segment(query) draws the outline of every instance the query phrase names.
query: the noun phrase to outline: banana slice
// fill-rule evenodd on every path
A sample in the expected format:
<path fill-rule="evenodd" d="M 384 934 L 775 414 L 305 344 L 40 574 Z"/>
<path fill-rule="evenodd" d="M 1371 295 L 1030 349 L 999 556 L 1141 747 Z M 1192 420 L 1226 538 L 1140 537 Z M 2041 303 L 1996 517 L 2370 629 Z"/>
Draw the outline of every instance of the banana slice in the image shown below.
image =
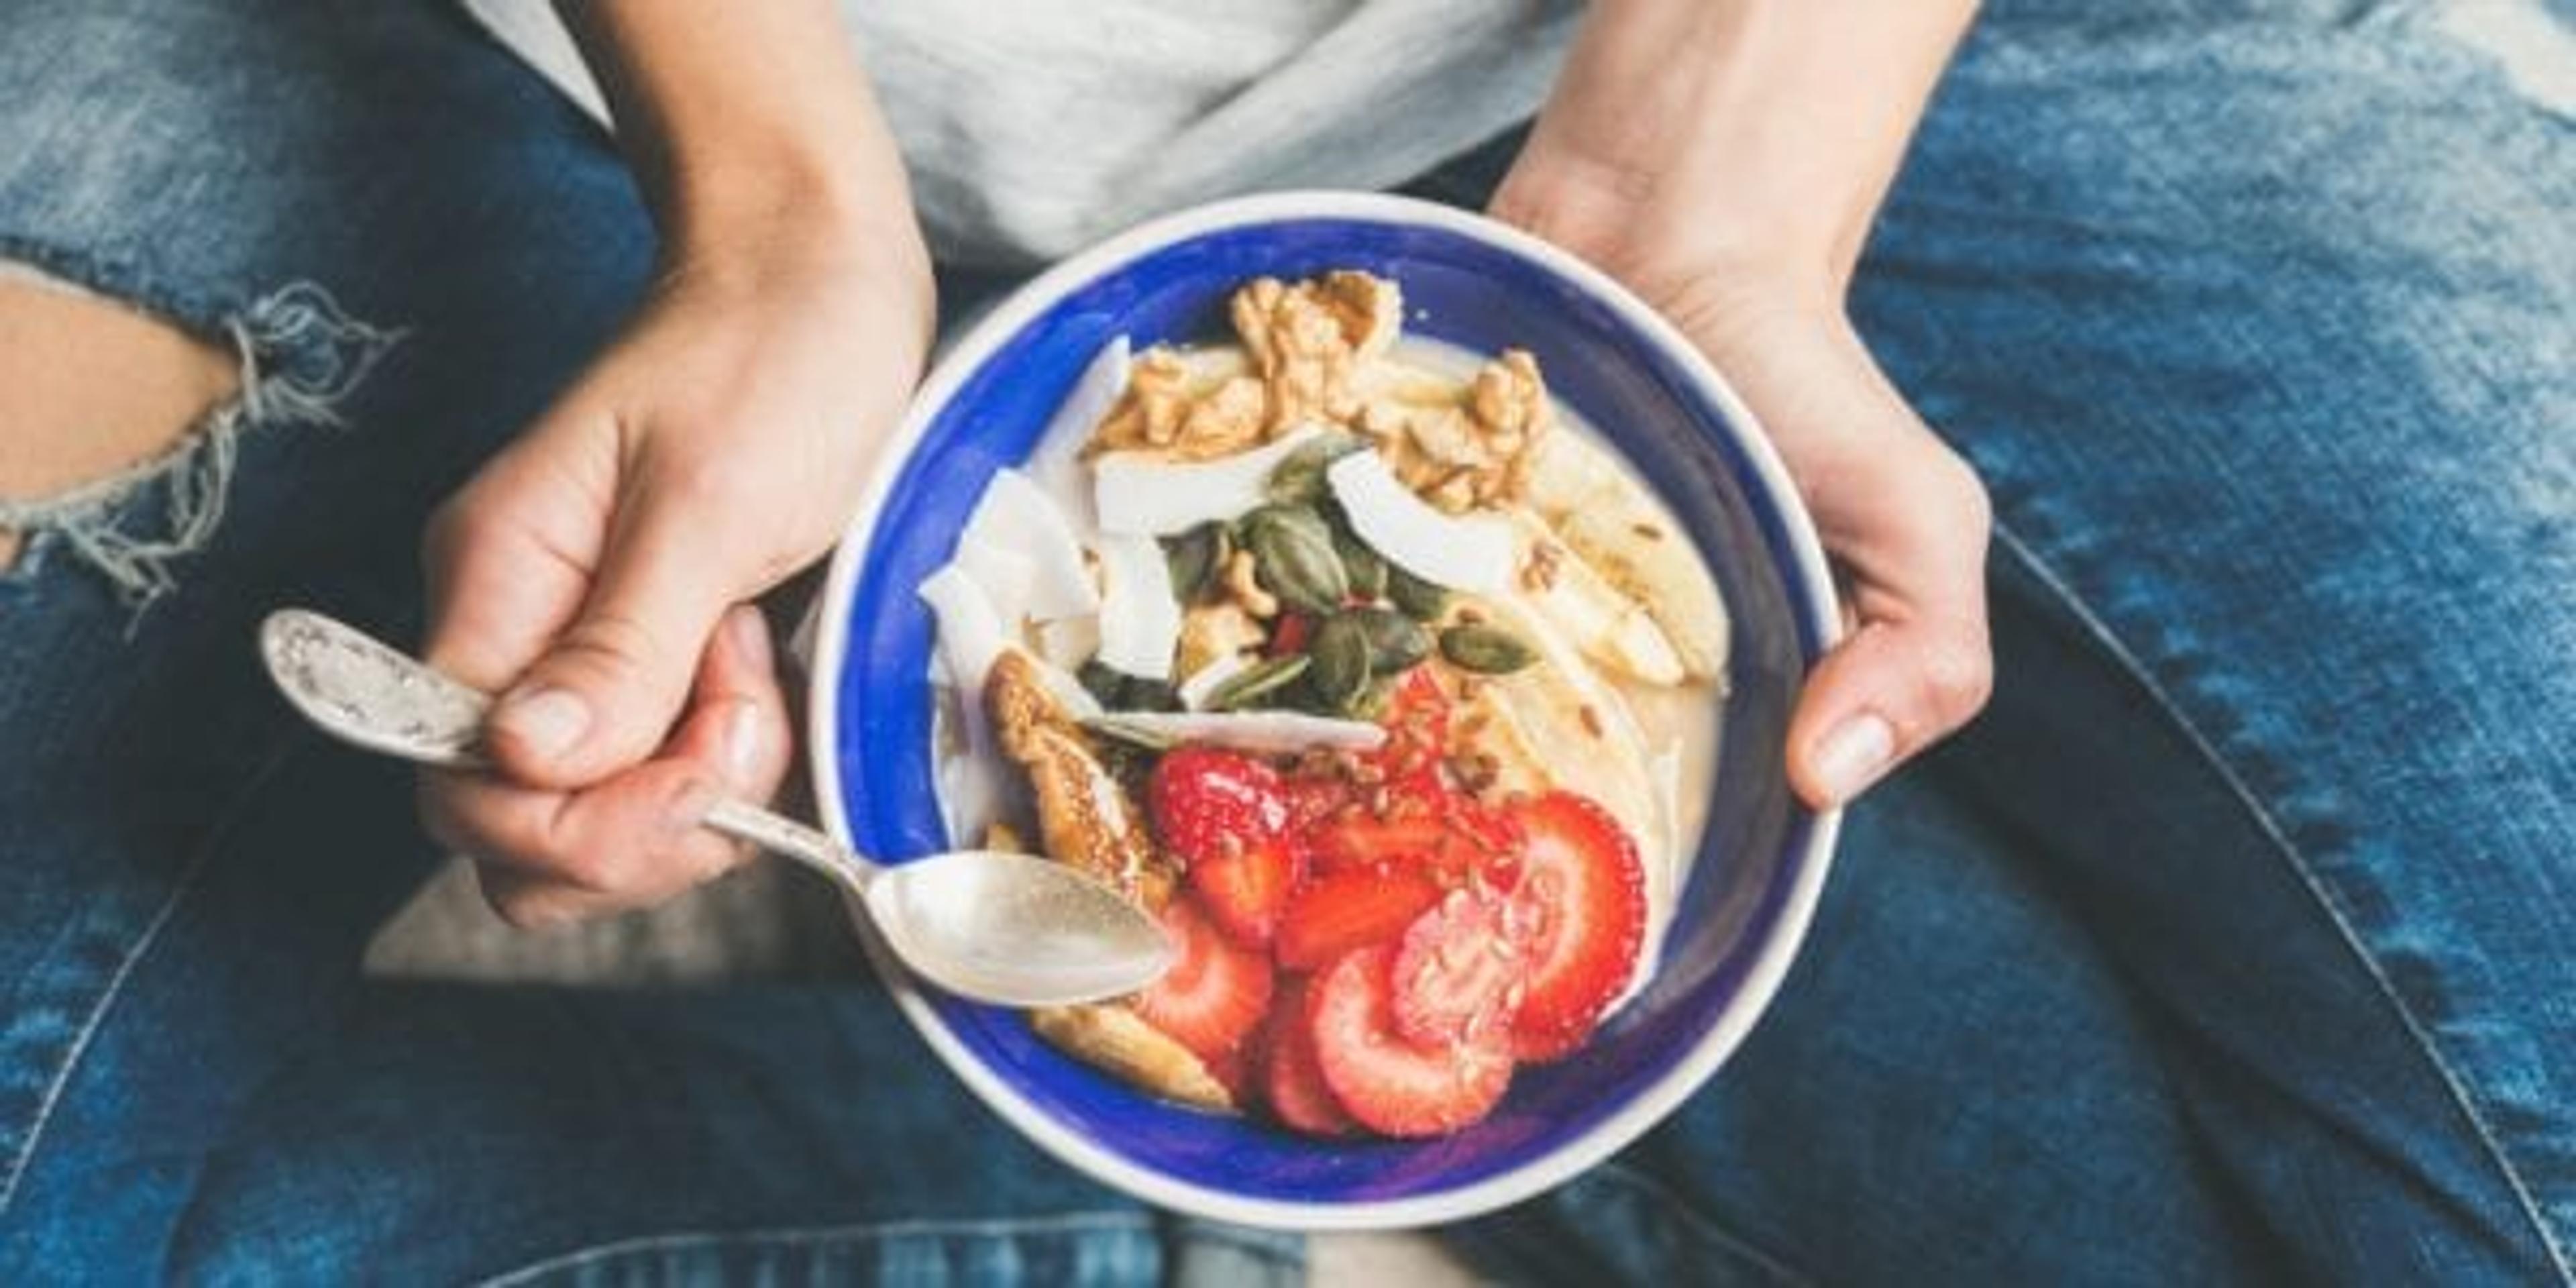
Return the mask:
<path fill-rule="evenodd" d="M 1157 1096 L 1222 1112 L 1235 1112 L 1237 1104 L 1197 1055 L 1126 1007 L 1113 1002 L 1038 1009 L 1029 1014 L 1036 1034 L 1070 1055 Z"/>
<path fill-rule="evenodd" d="M 1679 889 L 1668 804 L 1660 789 L 1652 749 L 1624 699 L 1585 664 L 1577 649 L 1534 608 L 1517 596 L 1465 601 L 1451 612 L 1474 611 L 1533 644 L 1540 663 L 1503 676 L 1480 676 L 1461 686 L 1460 709 L 1450 726 L 1468 750 L 1494 757 L 1498 786 L 1505 790 L 1564 789 L 1593 799 L 1617 820 L 1638 848 L 1649 911 L 1644 960 L 1652 960 Z"/>
<path fill-rule="evenodd" d="M 1587 656 L 1641 682 L 1657 686 L 1677 686 L 1687 678 L 1685 666 L 1660 625 L 1639 601 L 1615 586 L 1583 556 L 1560 539 L 1546 522 L 1527 510 L 1509 510 L 1515 539 L 1517 580 L 1522 596 L 1575 644 Z"/>
<path fill-rule="evenodd" d="M 1577 433 L 1560 431 L 1540 436 L 1531 446 L 1524 473 L 1530 507 L 1606 581 L 1641 605 L 1660 627 L 1689 679 L 1723 681 L 1731 639 L 1730 621 L 1720 592 L 1690 537 L 1677 526 L 1651 492 L 1601 448 Z"/>

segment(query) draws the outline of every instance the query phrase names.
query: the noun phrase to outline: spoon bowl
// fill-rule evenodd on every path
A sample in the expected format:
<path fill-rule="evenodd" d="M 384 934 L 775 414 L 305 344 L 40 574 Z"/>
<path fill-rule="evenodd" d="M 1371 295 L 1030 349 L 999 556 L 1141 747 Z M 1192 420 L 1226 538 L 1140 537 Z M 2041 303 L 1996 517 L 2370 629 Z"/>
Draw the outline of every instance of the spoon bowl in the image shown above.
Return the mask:
<path fill-rule="evenodd" d="M 964 997 L 1013 1007 L 1065 1005 L 1131 994 L 1160 978 L 1177 954 L 1158 922 L 1112 890 L 1073 869 L 1032 855 L 986 850 L 952 851 L 888 867 L 870 860 L 813 828 L 745 802 L 725 799 L 710 810 L 702 825 L 800 862 L 857 895 L 896 958 L 924 981 Z M 320 729 L 360 748 L 442 768 L 472 771 L 490 767 L 480 748 L 480 731 L 492 699 L 348 625 L 307 609 L 272 612 L 261 628 L 261 653 L 270 674 L 290 703 Z"/>

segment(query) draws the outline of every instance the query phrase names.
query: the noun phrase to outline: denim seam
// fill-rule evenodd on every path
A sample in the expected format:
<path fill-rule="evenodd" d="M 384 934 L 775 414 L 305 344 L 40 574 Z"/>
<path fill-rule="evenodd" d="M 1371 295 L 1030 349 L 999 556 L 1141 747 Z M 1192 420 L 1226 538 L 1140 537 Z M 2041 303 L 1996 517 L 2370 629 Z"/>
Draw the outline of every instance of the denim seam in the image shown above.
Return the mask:
<path fill-rule="evenodd" d="M 1724 1248 L 1745 1260 L 1752 1262 L 1782 1282 L 1807 1285 L 1815 1281 L 1769 1252 L 1727 1229 L 1724 1224 L 1656 1179 L 1617 1162 L 1607 1162 L 1595 1168 L 1591 1179 L 1614 1181 L 1647 1198 L 1678 1219 L 1704 1241 Z"/>
<path fill-rule="evenodd" d="M 172 887 L 111 972 L 78 1031 L 64 1053 L 17 1150 L 0 1177 L 0 1216 L 12 1208 L 18 1187 L 43 1140 L 60 1098 L 85 1056 L 87 1048 L 119 998 L 124 985 L 210 865 L 220 839 L 231 825 L 230 810 L 209 829 L 208 837 L 174 881 Z M 242 808 L 294 751 L 292 741 L 273 751 L 235 799 L 232 809 Z"/>
<path fill-rule="evenodd" d="M 2369 976 L 2441 1082 L 2495 1166 L 2542 1245 L 2562 1283 L 2576 1284 L 2576 1269 L 2524 1177 L 2463 1082 L 2404 997 L 2362 939 L 2332 890 L 2319 878 L 2286 831 L 2226 756 L 2200 729 L 2145 659 L 2129 648 L 2076 590 L 2000 517 L 1994 524 L 1994 534 L 2084 625 L 2097 642 L 2134 679 L 2216 773 L 2262 831 L 2274 849 L 2335 925 L 2338 935 Z"/>
<path fill-rule="evenodd" d="M 1108 1211 L 1057 1214 L 1049 1217 L 978 1220 L 910 1220 L 880 1223 L 733 1231 L 694 1231 L 632 1237 L 576 1248 L 475 1282 L 482 1288 L 497 1288 L 534 1282 L 544 1276 L 624 1256 L 701 1247 L 736 1247 L 754 1245 L 802 1246 L 840 1242 L 871 1242 L 903 1237 L 965 1235 L 980 1237 L 1015 1237 L 1034 1234 L 1113 1232 L 1153 1233 L 1152 1218 L 1147 1212 Z"/>

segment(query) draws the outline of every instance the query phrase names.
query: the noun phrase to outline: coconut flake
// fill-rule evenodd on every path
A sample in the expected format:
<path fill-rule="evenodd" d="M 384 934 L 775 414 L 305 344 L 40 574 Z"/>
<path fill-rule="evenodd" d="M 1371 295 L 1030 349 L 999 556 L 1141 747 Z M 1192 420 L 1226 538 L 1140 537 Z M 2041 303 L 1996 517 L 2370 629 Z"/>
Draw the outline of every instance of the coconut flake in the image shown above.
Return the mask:
<path fill-rule="evenodd" d="M 971 528 L 961 536 L 952 562 L 976 584 L 1001 620 L 1009 624 L 1024 619 L 1038 578 L 1036 561 L 1022 552 L 1001 546 Z"/>
<path fill-rule="evenodd" d="M 1036 655 L 1056 667 L 1071 671 L 1096 654 L 1100 644 L 1100 626 L 1098 615 L 1083 615 L 1040 624 L 1034 628 Z"/>
<path fill-rule="evenodd" d="M 1327 433 L 1322 426 L 1310 423 L 1298 426 L 1264 446 L 1208 461 L 1176 462 L 1155 451 L 1127 451 L 1104 454 L 1094 462 L 1094 503 L 1102 531 L 1166 535 L 1180 532 L 1207 521 L 1231 521 L 1263 503 L 1270 473 L 1295 450 Z"/>
<path fill-rule="evenodd" d="M 1171 743 L 1202 743 L 1262 754 L 1292 754 L 1310 750 L 1373 751 L 1384 743 L 1387 732 L 1378 724 L 1284 711 L 1243 712 L 1115 713 L 1097 721 L 1105 727 L 1122 728 L 1154 740 Z"/>
<path fill-rule="evenodd" d="M 1327 480 L 1357 536 L 1374 550 L 1413 575 L 1442 586 L 1478 593 L 1496 593 L 1508 586 L 1513 564 L 1514 542 L 1509 526 L 1491 517 L 1446 515 L 1423 501 L 1395 477 L 1375 450 L 1349 453 L 1327 468 Z"/>
<path fill-rule="evenodd" d="M 1082 372 L 1046 426 L 1024 468 L 1047 495 L 1056 499 L 1078 536 L 1086 541 L 1100 530 L 1097 516 L 1093 513 L 1089 469 L 1081 452 L 1126 391 L 1131 371 L 1131 344 L 1124 334 L 1107 343 Z"/>
<path fill-rule="evenodd" d="M 1012 637 L 986 593 L 969 572 L 954 562 L 940 569 L 922 582 L 916 592 L 936 617 L 938 648 L 948 679 L 962 695 L 981 695 L 992 664 L 1004 649 L 1015 646 Z"/>
<path fill-rule="evenodd" d="M 1172 590 L 1168 565 L 1159 544 L 1151 537 L 1129 533 L 1104 534 L 1098 545 L 1104 592 L 1100 616 L 1100 662 L 1124 674 L 1151 680 L 1169 680 L 1182 625 L 1182 609 Z"/>
<path fill-rule="evenodd" d="M 997 611 L 1014 627 L 1022 617 L 1043 622 L 1097 611 L 1100 604 L 1078 540 L 1065 513 L 1034 481 L 1014 468 L 996 471 L 961 535 L 961 554 L 971 546 L 985 551 L 988 558 L 1007 552 L 1030 565 L 1026 594 L 1005 600 L 995 584 L 980 581 Z M 969 572 L 983 571 L 969 562 Z"/>
<path fill-rule="evenodd" d="M 1213 659 L 1188 676 L 1176 689 L 1176 696 L 1185 709 L 1195 711 L 1204 709 L 1206 701 L 1216 688 L 1251 666 L 1252 656 L 1242 653 L 1228 653 Z"/>

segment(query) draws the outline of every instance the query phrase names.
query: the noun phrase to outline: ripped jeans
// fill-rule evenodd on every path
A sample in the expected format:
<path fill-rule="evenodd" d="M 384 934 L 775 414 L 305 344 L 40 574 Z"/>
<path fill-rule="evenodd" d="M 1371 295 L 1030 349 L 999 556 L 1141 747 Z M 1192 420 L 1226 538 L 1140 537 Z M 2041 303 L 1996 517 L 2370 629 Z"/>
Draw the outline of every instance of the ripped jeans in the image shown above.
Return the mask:
<path fill-rule="evenodd" d="M 1925 124 L 1861 272 L 1853 307 L 1890 373 L 1992 484 L 1998 696 L 1978 725 L 1856 809 L 1808 949 L 1769 1017 L 1709 1089 L 1629 1153 L 1541 1200 L 1447 1233 L 1494 1278 L 1538 1282 L 2563 1281 L 2576 1235 L 2576 380 L 2576 151 L 2562 97 L 2568 33 L 2532 2 L 2450 6 L 1995 0 Z M 0 594 L 0 1281 L 809 1279 L 1052 1283 L 1296 1277 L 1297 1242 L 1153 1214 L 1048 1162 L 963 1097 L 868 984 L 642 995 L 385 984 L 357 976 L 362 942 L 432 864 L 402 769 L 322 745 L 264 689 L 250 641 L 267 607 L 310 602 L 399 639 L 417 631 L 416 537 L 426 512 L 599 348 L 645 285 L 652 233 L 607 142 L 442 4 L 37 0 L 11 6 L 0 59 L 0 255 L 234 345 L 246 392 L 163 464 L 80 495 L 9 502 L 30 543 Z M 1427 178 L 1423 190 L 1472 204 L 1494 179 L 1500 147 Z M 2454 28 L 2465 14 L 2504 22 L 2484 53 Z"/>

